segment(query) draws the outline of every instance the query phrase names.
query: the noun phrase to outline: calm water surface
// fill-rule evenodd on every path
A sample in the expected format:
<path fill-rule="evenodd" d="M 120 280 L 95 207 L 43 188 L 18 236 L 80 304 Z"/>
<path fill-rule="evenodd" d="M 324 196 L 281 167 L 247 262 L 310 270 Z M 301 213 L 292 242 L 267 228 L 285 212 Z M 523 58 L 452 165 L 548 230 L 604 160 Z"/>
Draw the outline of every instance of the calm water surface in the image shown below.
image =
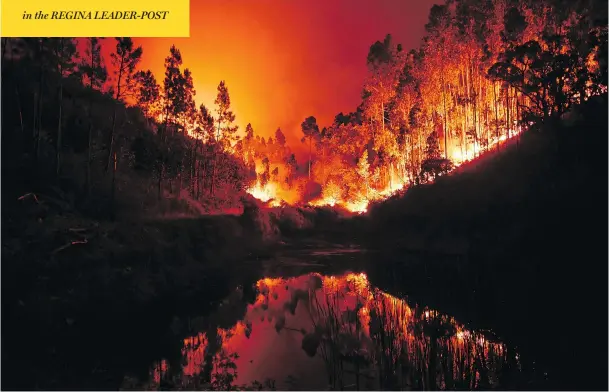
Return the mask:
<path fill-rule="evenodd" d="M 349 272 L 335 276 L 309 273 L 287 278 L 277 277 L 260 279 L 253 287 L 237 287 L 212 314 L 186 319 L 174 319 L 171 328 L 174 335 L 181 340 L 181 358 L 159 359 L 150 368 L 148 377 L 126 375 L 121 388 L 168 389 L 300 389 L 317 390 L 340 389 L 361 390 L 388 389 L 490 389 L 500 387 L 520 369 L 518 354 L 488 333 L 470 330 L 449 315 L 441 314 L 422 305 L 411 304 L 371 286 L 365 273 Z"/>

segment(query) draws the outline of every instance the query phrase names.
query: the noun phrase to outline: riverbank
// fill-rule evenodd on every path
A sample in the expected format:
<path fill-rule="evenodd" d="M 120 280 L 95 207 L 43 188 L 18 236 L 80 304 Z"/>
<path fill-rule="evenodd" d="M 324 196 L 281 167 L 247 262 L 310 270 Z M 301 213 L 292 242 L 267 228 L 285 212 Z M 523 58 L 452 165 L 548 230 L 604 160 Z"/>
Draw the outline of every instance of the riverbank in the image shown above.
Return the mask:
<path fill-rule="evenodd" d="M 151 363 L 155 358 L 171 356 L 168 352 L 151 352 L 145 341 L 166 334 L 177 318 L 183 325 L 191 314 L 205 313 L 205 307 L 214 308 L 237 285 L 249 290 L 262 273 L 261 262 L 271 256 L 277 248 L 290 246 L 281 240 L 304 228 L 323 224 L 324 212 L 294 208 L 268 209 L 254 199 L 244 196 L 241 215 L 212 215 L 177 218 L 170 212 L 161 218 L 101 220 L 88 217 L 60 200 L 41 192 L 3 198 L 2 278 L 3 354 L 5 375 L 3 387 L 10 389 L 63 389 L 70 388 L 117 389 L 123 380 L 124 372 L 134 364 Z M 123 359 L 124 347 L 133 344 L 138 348 Z M 334 219 L 332 211 L 326 211 L 327 219 Z M 150 360 L 142 360 L 141 355 L 150 356 Z M 32 353 L 36 353 L 36 361 L 32 362 Z M 147 368 L 132 371 L 148 372 Z M 28 377 L 33 371 L 37 378 Z"/>
<path fill-rule="evenodd" d="M 571 389 L 606 389 L 607 347 L 607 317 L 606 210 L 607 191 L 606 150 L 607 104 L 606 97 L 576 109 L 572 119 L 557 126 L 523 134 L 521 139 L 486 159 L 463 166 L 459 173 L 440 179 L 433 184 L 410 190 L 403 198 L 395 198 L 372 208 L 369 217 L 362 219 L 354 234 L 366 242 L 368 246 L 381 252 L 382 265 L 371 264 L 371 281 L 392 282 L 387 290 L 424 300 L 432 306 L 474 324 L 479 328 L 491 328 L 510 344 L 518 347 L 530 367 L 547 382 L 531 384 L 530 388 Z"/>
<path fill-rule="evenodd" d="M 3 216 L 2 284 L 3 354 L 5 376 L 3 388 L 86 388 L 84 382 L 100 382 L 100 375 L 90 375 L 96 365 L 96 351 L 112 355 L 105 347 L 119 347 L 125 336 L 151 336 L 170 323 L 172 317 L 189 309 L 189 303 L 196 301 L 198 307 L 221 300 L 231 287 L 241 283 L 233 280 L 235 270 L 239 269 L 241 278 L 258 271 L 256 260 L 263 255 L 264 243 L 261 237 L 244 231 L 238 216 L 218 216 L 150 222 L 99 222 L 71 213 L 46 208 L 44 218 L 37 216 L 43 206 L 50 202 L 43 197 L 32 197 L 14 204 Z M 116 389 L 120 384 L 89 384 L 93 388 Z M 83 360 L 79 369 L 72 368 L 79 357 Z M 93 331 L 104 336 L 86 336 Z M 115 383 L 120 383 L 122 375 L 116 375 Z M 31 372 L 38 374 L 35 379 L 28 377 Z"/>

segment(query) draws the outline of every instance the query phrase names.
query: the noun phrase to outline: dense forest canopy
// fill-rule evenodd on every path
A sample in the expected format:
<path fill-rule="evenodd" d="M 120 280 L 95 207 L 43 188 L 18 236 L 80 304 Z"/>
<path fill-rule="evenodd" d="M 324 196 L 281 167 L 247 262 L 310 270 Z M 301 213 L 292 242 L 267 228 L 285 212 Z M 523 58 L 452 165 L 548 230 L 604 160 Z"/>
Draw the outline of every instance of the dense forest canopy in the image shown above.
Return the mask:
<path fill-rule="evenodd" d="M 302 120 L 301 129 L 306 160 L 299 163 L 281 128 L 268 138 L 258 136 L 251 125 L 238 131 L 231 106 L 230 87 L 224 80 L 219 83 L 214 107 L 196 106 L 193 76 L 177 47 L 169 47 L 162 81 L 148 70 L 138 69 L 143 50 L 129 38 L 111 39 L 115 48 L 108 63 L 102 57 L 99 39 L 44 38 L 2 39 L 3 138 L 9 155 L 17 157 L 11 165 L 26 165 L 33 178 L 55 178 L 68 183 L 81 199 L 115 201 L 115 192 L 151 194 L 160 199 L 171 193 L 198 202 L 206 200 L 227 200 L 247 191 L 256 198 L 273 203 L 340 205 L 352 211 L 365 211 L 369 201 L 381 199 L 410 186 L 428 182 L 533 126 L 557 121 L 575 105 L 595 95 L 607 94 L 607 8 L 605 2 L 554 0 L 449 0 L 432 8 L 420 48 L 406 50 L 389 35 L 371 45 L 367 59 L 368 75 L 363 86 L 361 103 L 352 113 L 338 113 L 332 124 L 318 124 L 314 114 Z"/>

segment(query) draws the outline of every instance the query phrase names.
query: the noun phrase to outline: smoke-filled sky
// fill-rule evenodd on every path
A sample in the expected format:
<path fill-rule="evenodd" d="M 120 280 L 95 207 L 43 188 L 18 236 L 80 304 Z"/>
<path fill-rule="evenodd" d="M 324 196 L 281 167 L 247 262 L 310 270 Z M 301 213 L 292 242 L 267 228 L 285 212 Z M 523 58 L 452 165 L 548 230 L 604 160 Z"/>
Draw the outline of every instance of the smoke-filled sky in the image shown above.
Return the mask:
<path fill-rule="evenodd" d="M 296 149 L 300 139 L 300 124 L 308 115 L 314 115 L 321 126 L 329 125 L 336 113 L 353 111 L 360 102 L 362 83 L 366 73 L 366 58 L 370 45 L 390 33 L 407 50 L 419 46 L 430 7 L 441 0 L 196 0 L 191 3 L 191 38 L 169 39 L 134 39 L 144 50 L 141 69 L 151 69 L 162 84 L 164 58 L 168 55 L 171 44 L 175 44 L 181 51 L 185 66 L 191 69 L 195 83 L 197 105 L 204 103 L 212 108 L 218 82 L 226 80 L 239 127 L 242 131 L 247 123 L 251 122 L 256 133 L 265 136 L 272 135 L 278 126 L 286 133 L 289 143 Z"/>

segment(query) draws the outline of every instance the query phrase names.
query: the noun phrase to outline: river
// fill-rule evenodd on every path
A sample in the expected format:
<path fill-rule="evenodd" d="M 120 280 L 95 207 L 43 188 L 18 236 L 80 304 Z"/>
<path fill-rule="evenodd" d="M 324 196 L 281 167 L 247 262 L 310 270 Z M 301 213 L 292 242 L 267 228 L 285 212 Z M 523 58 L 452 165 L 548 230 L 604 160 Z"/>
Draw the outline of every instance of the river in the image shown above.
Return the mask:
<path fill-rule="evenodd" d="M 234 287 L 215 309 L 196 316 L 174 317 L 169 328 L 170 332 L 157 339 L 171 339 L 178 347 L 171 356 L 156 358 L 144 374 L 125 374 L 121 389 L 227 389 L 231 388 L 292 390 L 465 389 L 491 389 L 513 386 L 521 371 L 519 353 L 503 343 L 489 331 L 473 330 L 451 316 L 379 289 L 370 282 L 364 267 L 358 268 L 363 255 L 359 249 L 347 247 L 321 250 L 304 249 L 285 253 L 264 263 L 264 276 L 251 285 L 245 284 Z"/>
<path fill-rule="evenodd" d="M 546 374 L 534 363 L 542 352 L 554 353 L 535 336 L 530 344 L 514 347 L 526 340 L 515 334 L 507 340 L 486 328 L 507 326 L 506 320 L 517 315 L 498 308 L 496 298 L 490 298 L 485 313 L 504 313 L 503 323 L 489 322 L 462 311 L 468 308 L 468 295 L 458 275 L 471 276 L 470 272 L 458 272 L 467 266 L 467 260 L 453 261 L 449 255 L 409 254 L 392 248 L 384 253 L 361 249 L 354 245 L 330 245 L 321 241 L 308 240 L 280 246 L 261 259 L 237 260 L 212 273 L 201 293 L 189 298 L 169 293 L 150 304 L 118 306 L 114 303 L 92 303 L 78 313 L 70 313 L 57 325 L 39 324 L 35 318 L 20 316 L 3 331 L 4 389 L 90 390 L 141 389 L 149 390 L 172 389 L 336 390 L 535 389 L 545 386 Z M 518 323 L 527 332 L 535 323 Z M 453 301 L 438 300 L 448 297 Z"/>

